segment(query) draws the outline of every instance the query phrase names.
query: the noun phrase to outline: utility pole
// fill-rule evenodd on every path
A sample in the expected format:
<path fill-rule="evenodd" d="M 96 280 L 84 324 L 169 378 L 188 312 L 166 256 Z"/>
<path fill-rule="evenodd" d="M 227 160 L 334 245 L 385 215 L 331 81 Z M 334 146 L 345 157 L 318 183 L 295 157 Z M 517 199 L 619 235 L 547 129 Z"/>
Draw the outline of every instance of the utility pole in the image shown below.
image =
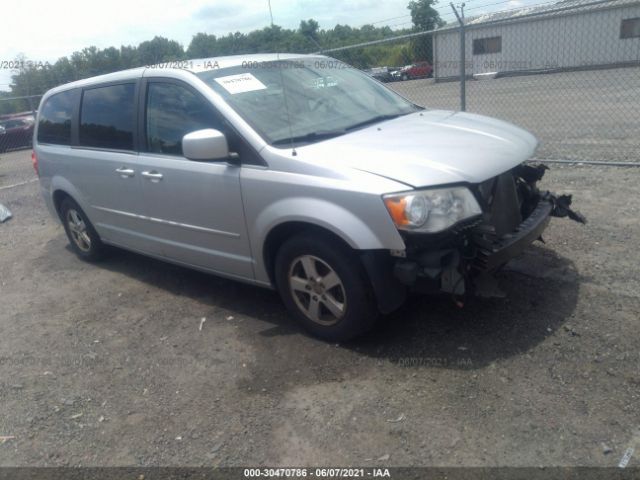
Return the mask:
<path fill-rule="evenodd" d="M 460 25 L 460 108 L 462 112 L 466 110 L 466 59 L 465 46 L 466 48 L 465 36 L 464 13 L 464 3 L 461 4 L 461 16 L 452 2 L 449 3 Z"/>
<path fill-rule="evenodd" d="M 271 27 L 273 28 L 274 24 L 273 19 L 272 9 L 271 5 L 271 1 L 269 0 L 268 1 L 268 5 L 270 16 Z"/>
<path fill-rule="evenodd" d="M 33 102 L 33 99 L 31 95 L 31 90 L 30 86 L 29 75 L 25 74 L 26 81 L 27 87 L 27 92 L 29 108 L 35 120 L 35 118 L 36 114 Z"/>

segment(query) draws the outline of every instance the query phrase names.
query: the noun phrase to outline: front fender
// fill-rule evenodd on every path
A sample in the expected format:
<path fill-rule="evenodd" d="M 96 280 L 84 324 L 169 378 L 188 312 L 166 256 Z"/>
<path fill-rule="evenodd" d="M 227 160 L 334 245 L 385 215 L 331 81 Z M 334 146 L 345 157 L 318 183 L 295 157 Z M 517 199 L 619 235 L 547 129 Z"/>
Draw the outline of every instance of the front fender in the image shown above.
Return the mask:
<path fill-rule="evenodd" d="M 383 206 L 380 210 L 374 209 L 369 218 L 370 222 L 365 222 L 362 218 L 346 208 L 333 202 L 323 199 L 308 197 L 291 197 L 276 201 L 265 208 L 258 214 L 254 221 L 251 236 L 253 243 L 253 253 L 256 260 L 256 278 L 267 282 L 269 278 L 262 260 L 264 243 L 270 232 L 279 225 L 290 222 L 299 222 L 306 223 L 326 229 L 344 240 L 348 245 L 357 250 L 396 249 L 401 250 L 405 248 L 404 243 Z M 376 213 L 382 213 L 381 218 L 376 218 Z"/>

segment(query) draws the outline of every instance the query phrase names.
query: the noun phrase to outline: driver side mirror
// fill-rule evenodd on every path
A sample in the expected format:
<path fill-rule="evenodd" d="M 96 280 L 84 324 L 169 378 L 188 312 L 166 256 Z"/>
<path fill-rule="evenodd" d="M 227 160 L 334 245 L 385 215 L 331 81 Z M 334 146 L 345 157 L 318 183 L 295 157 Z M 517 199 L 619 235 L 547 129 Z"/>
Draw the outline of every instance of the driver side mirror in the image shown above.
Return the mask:
<path fill-rule="evenodd" d="M 230 153 L 225 135 L 220 131 L 213 129 L 202 129 L 186 134 L 182 140 L 182 146 L 183 154 L 187 159 L 197 161 L 217 161 L 229 159 Z"/>

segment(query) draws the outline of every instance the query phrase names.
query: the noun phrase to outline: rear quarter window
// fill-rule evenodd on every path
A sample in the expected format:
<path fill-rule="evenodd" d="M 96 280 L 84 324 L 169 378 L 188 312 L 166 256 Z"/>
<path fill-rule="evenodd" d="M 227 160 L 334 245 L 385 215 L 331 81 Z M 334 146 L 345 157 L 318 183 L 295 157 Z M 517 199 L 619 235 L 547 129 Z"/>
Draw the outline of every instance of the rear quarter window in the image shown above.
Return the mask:
<path fill-rule="evenodd" d="M 128 83 L 86 89 L 83 93 L 80 118 L 79 139 L 80 146 L 122 150 L 133 150 L 133 136 L 135 107 L 134 103 L 135 89 L 135 83 Z"/>
<path fill-rule="evenodd" d="M 70 90 L 53 95 L 47 99 L 41 109 L 39 120 L 37 139 L 38 143 L 43 143 L 65 145 L 71 145 L 71 124 L 76 95 L 76 91 Z"/>

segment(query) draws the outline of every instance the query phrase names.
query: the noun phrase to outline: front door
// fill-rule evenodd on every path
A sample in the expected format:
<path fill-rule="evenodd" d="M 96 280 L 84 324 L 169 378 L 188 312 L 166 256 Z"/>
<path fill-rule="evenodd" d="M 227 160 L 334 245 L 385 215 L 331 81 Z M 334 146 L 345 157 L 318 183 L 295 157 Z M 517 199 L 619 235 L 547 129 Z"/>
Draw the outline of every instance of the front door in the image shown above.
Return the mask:
<path fill-rule="evenodd" d="M 152 252 L 175 261 L 238 277 L 253 278 L 252 258 L 245 223 L 240 184 L 240 167 L 226 162 L 204 162 L 187 160 L 182 154 L 181 137 L 190 132 L 206 128 L 224 130 L 220 117 L 207 100 L 186 84 L 173 80 L 150 80 L 146 82 L 143 129 L 144 147 L 139 156 L 142 196 L 144 200 L 145 216 L 149 219 L 145 228 Z"/>

